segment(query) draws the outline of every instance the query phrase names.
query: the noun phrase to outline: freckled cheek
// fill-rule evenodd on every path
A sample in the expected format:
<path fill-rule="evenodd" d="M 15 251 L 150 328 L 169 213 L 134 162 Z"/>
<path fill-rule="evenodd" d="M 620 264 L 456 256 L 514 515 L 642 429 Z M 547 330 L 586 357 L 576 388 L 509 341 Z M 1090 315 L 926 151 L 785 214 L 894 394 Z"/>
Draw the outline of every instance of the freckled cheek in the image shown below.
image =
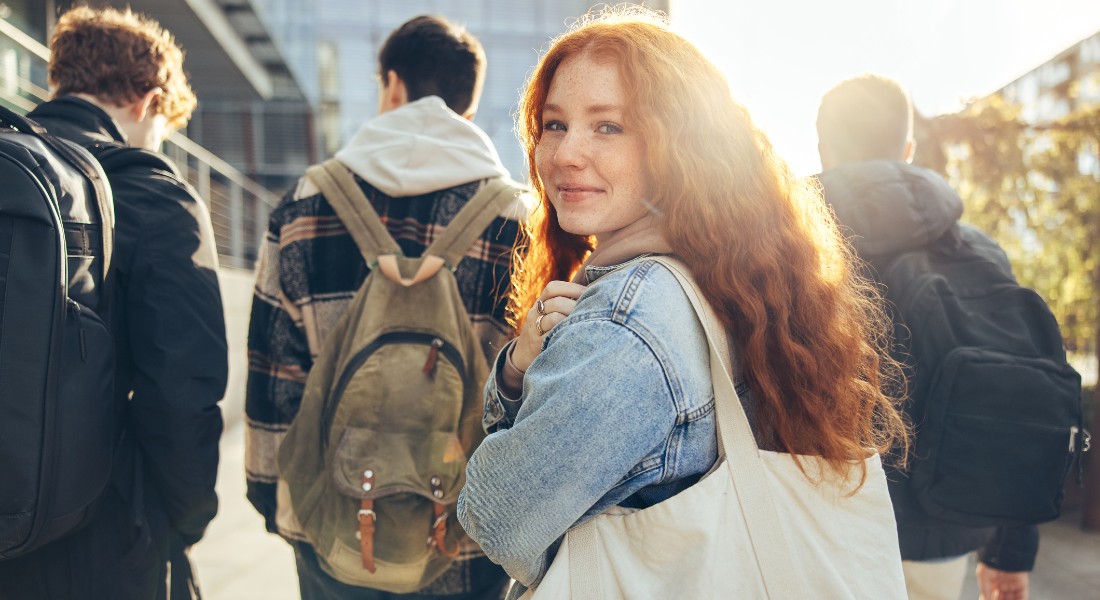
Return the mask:
<path fill-rule="evenodd" d="M 544 140 L 539 142 L 535 149 L 535 167 L 540 176 L 544 178 L 549 174 L 553 166 L 553 149 L 550 143 Z"/>

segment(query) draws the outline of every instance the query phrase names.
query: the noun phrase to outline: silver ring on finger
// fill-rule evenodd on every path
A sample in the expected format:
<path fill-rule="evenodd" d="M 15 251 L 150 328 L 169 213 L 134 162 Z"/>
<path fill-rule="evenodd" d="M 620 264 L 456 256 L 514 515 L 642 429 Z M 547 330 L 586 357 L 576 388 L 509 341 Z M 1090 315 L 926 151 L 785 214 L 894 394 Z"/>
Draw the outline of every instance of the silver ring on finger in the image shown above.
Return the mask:
<path fill-rule="evenodd" d="M 544 316 L 547 314 L 545 308 L 545 303 L 541 298 L 536 301 L 535 307 L 536 311 L 539 315 Z"/>
<path fill-rule="evenodd" d="M 542 329 L 541 322 L 547 315 L 543 314 L 539 314 L 541 315 L 536 319 L 535 324 L 539 335 L 542 336 L 548 332 Z"/>

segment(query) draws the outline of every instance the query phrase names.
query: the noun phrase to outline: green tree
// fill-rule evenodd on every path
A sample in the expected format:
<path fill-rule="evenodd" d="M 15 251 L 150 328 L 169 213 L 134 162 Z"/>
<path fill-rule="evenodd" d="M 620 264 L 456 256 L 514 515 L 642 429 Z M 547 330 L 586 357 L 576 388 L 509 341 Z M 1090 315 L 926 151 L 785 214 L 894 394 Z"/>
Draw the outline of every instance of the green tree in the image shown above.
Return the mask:
<path fill-rule="evenodd" d="M 1065 329 L 1073 334 L 1068 340 L 1076 348 L 1100 356 L 1100 259 L 1096 244 L 1100 237 L 1100 104 L 1078 110 L 1050 126 L 1044 136 L 1049 142 L 1046 148 L 1037 154 L 1033 162 L 1036 172 L 1050 184 L 1045 188 L 1046 204 L 1050 206 L 1050 228 L 1060 228 L 1062 249 L 1057 253 L 1064 262 L 1053 276 L 1064 275 L 1065 279 L 1048 282 L 1054 291 L 1052 307 Z M 1094 455 L 1088 462 L 1089 475 L 1086 479 L 1083 524 L 1086 528 L 1100 530 L 1100 458 Z M 1093 388 L 1093 429 L 1100 427 L 1100 396 Z"/>
<path fill-rule="evenodd" d="M 918 162 L 943 173 L 961 194 L 967 207 L 963 219 L 993 236 L 1007 252 L 1020 283 L 1041 293 L 1058 319 L 1069 351 L 1097 357 L 1100 346 L 1100 259 L 1095 242 L 1100 241 L 1100 121 L 1100 106 L 1084 107 L 1049 125 L 1032 126 L 1020 120 L 1020 111 L 997 95 L 975 101 L 959 112 L 917 121 Z M 1092 459 L 1087 480 L 1084 526 L 1100 530 L 1100 458 Z M 1100 395 L 1092 399 L 1094 415 L 1100 414 Z"/>

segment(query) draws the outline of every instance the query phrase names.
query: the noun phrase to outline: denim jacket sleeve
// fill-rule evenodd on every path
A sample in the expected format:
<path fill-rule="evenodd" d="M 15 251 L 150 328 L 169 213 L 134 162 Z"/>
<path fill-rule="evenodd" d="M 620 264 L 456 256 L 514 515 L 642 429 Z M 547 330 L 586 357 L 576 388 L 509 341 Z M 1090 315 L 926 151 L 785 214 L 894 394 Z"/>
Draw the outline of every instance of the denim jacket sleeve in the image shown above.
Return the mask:
<path fill-rule="evenodd" d="M 515 420 L 522 403 L 522 398 L 509 398 L 498 385 L 498 378 L 500 378 L 507 360 L 507 356 L 515 342 L 514 339 L 505 345 L 494 361 L 486 385 L 484 395 L 485 400 L 483 418 L 483 426 L 487 434 L 511 427 Z"/>
<path fill-rule="evenodd" d="M 549 564 L 548 550 L 567 530 L 584 519 L 599 500 L 619 484 L 648 455 L 665 444 L 677 420 L 674 400 L 663 365 L 646 339 L 627 325 L 601 316 L 564 322 L 554 329 L 543 350 L 525 375 L 522 396 L 512 404 L 502 399 L 491 380 L 486 389 L 487 404 L 499 411 L 491 425 L 501 429 L 488 436 L 471 458 L 467 468 L 467 482 L 458 504 L 458 514 L 464 528 L 492 559 L 523 585 L 530 586 L 540 581 Z"/>

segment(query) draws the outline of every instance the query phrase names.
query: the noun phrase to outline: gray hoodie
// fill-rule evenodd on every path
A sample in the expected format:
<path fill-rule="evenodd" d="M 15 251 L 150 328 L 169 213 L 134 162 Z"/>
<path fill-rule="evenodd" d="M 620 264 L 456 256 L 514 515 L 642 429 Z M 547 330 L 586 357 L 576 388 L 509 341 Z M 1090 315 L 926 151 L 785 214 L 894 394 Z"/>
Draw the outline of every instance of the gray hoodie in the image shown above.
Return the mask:
<path fill-rule="evenodd" d="M 345 147 L 336 154 L 336 159 L 360 177 L 388 196 L 396 198 L 419 195 L 478 180 L 509 175 L 487 135 L 470 121 L 451 111 L 438 96 L 427 96 L 368 120 Z"/>

